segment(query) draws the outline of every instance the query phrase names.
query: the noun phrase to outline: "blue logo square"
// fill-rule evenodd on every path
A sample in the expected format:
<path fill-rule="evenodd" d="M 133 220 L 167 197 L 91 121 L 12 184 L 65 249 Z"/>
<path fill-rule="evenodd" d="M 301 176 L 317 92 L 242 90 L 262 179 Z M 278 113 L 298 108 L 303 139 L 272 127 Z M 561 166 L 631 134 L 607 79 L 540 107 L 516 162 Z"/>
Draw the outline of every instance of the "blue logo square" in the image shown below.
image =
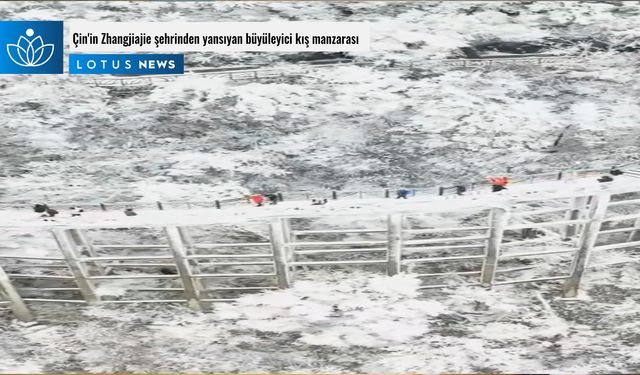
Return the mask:
<path fill-rule="evenodd" d="M 0 74 L 63 74 L 63 21 L 0 21 Z"/>

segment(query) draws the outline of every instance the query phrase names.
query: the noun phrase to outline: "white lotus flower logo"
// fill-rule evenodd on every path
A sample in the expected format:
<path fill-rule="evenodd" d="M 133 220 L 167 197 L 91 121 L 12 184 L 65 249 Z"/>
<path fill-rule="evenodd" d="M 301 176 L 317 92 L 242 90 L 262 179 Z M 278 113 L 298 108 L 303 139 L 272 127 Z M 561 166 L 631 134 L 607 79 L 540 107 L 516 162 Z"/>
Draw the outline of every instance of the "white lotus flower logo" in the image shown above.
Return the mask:
<path fill-rule="evenodd" d="M 40 36 L 31 39 L 21 36 L 16 44 L 7 44 L 7 52 L 12 61 L 16 64 L 23 67 L 37 67 L 46 64 L 52 57 L 54 50 L 54 44 L 45 44 Z M 31 37 L 35 34 L 33 29 L 27 29 L 26 32 L 27 37 Z"/>

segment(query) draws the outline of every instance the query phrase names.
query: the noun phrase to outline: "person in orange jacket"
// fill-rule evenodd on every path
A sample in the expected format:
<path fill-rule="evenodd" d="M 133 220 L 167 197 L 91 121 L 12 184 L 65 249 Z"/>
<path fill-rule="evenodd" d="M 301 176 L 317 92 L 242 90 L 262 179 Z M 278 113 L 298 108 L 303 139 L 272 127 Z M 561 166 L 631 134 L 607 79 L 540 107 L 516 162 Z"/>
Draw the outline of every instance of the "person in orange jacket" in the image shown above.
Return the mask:
<path fill-rule="evenodd" d="M 504 190 L 509 182 L 507 177 L 491 177 L 488 179 L 492 186 L 492 192 L 498 192 Z"/>
<path fill-rule="evenodd" d="M 262 206 L 265 201 L 265 197 L 263 195 L 259 194 L 254 194 L 249 196 L 249 201 L 255 205 L 259 207 Z"/>

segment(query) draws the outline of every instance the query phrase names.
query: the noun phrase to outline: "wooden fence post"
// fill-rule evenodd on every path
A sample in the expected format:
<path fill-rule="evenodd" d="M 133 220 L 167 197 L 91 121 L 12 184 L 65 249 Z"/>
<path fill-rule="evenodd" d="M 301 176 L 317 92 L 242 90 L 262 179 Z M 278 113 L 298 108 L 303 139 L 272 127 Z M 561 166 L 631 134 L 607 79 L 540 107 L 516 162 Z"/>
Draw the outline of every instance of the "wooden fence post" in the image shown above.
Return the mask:
<path fill-rule="evenodd" d="M 177 228 L 178 232 L 183 243 L 187 255 L 195 255 L 194 246 L 194 242 L 192 237 L 187 227 L 182 226 Z M 190 259 L 189 264 L 193 266 L 197 266 L 199 262 L 195 259 Z"/>
<path fill-rule="evenodd" d="M 181 234 L 177 228 L 173 226 L 169 227 L 165 227 L 164 230 L 170 245 L 170 249 L 174 258 L 177 268 L 189 306 L 192 309 L 198 311 L 203 310 L 200 301 L 200 289 L 198 288 L 192 273 L 187 256 L 187 251 L 182 240 Z"/>
<path fill-rule="evenodd" d="M 637 235 L 640 234 L 640 218 L 639 218 L 634 221 L 634 229 L 629 235 L 627 242 L 630 242 L 638 240 L 640 237 L 640 236 Z"/>
<path fill-rule="evenodd" d="M 563 288 L 563 297 L 576 297 L 582 276 L 588 264 L 589 257 L 592 250 L 596 243 L 602 222 L 606 214 L 611 195 L 605 192 L 591 198 L 591 206 L 589 210 L 589 222 L 583 227 L 578 246 L 578 250 L 575 255 L 571 268 L 570 276 L 565 282 Z"/>
<path fill-rule="evenodd" d="M 294 242 L 295 238 L 292 234 L 291 229 L 290 219 L 286 218 L 282 218 L 281 221 L 282 229 L 283 233 L 283 237 L 286 243 L 290 244 Z M 287 246 L 285 250 L 286 250 L 287 254 L 287 261 L 294 261 L 295 246 Z"/>
<path fill-rule="evenodd" d="M 186 255 L 195 255 L 194 241 L 189 231 L 188 227 L 177 227 L 178 232 L 186 250 Z M 199 296 L 207 298 L 207 279 L 201 279 L 193 278 L 193 282 L 196 288 L 200 292 Z M 188 263 L 190 267 L 191 272 L 200 273 L 199 263 L 197 259 L 188 259 Z M 206 305 L 201 302 L 201 306 Z"/>
<path fill-rule="evenodd" d="M 574 197 L 572 201 L 572 205 L 570 210 L 568 210 L 565 216 L 565 220 L 578 220 L 585 209 L 586 209 L 588 198 L 589 197 L 584 196 L 580 197 Z M 580 225 L 576 224 L 570 224 L 563 227 L 562 239 L 569 239 L 575 235 L 579 231 Z"/>
<path fill-rule="evenodd" d="M 401 271 L 402 237 L 403 223 L 403 214 L 391 214 L 387 216 L 388 235 L 387 264 L 387 275 L 392 276 L 399 274 Z"/>
<path fill-rule="evenodd" d="M 489 227 L 487 244 L 486 245 L 485 256 L 482 267 L 481 276 L 481 284 L 485 287 L 491 287 L 495 278 L 495 272 L 497 268 L 504 231 L 509 217 L 508 211 L 503 208 L 498 207 L 491 209 L 489 219 L 490 222 Z"/>
<path fill-rule="evenodd" d="M 332 199 L 337 200 L 338 196 L 337 197 L 337 193 L 336 191 L 332 191 Z"/>
<path fill-rule="evenodd" d="M 286 239 L 281 219 L 275 219 L 270 222 L 269 230 L 270 232 L 270 240 L 272 247 L 275 268 L 277 279 L 278 287 L 283 289 L 285 288 L 289 288 L 291 283 L 290 271 L 288 263 L 288 256 L 286 246 Z"/>
<path fill-rule="evenodd" d="M 215 200 L 215 206 L 217 209 L 221 209 L 221 204 L 219 200 Z"/>
<path fill-rule="evenodd" d="M 187 227 L 177 227 L 178 232 L 183 243 L 185 245 L 186 253 L 190 255 L 193 255 L 193 240 L 191 236 Z"/>
<path fill-rule="evenodd" d="M 385 189 L 385 198 L 389 198 L 390 196 L 390 194 L 389 189 Z"/>
<path fill-rule="evenodd" d="M 75 246 L 68 230 L 60 229 L 56 229 L 51 231 L 64 257 L 69 268 L 75 279 L 75 281 L 88 304 L 96 304 L 99 300 L 93 281 L 89 279 L 90 274 L 86 265 L 78 260 L 78 255 L 76 246 Z"/>
<path fill-rule="evenodd" d="M 159 210 L 163 210 L 163 205 L 162 203 L 158 201 L 157 203 L 156 201 L 157 205 L 157 206 Z"/>
<path fill-rule="evenodd" d="M 82 251 L 85 251 L 88 257 L 98 257 L 98 255 L 95 247 L 87 235 L 85 230 L 71 229 L 69 231 L 70 237 L 75 245 L 77 250 L 80 247 L 84 249 L 78 254 L 83 256 Z M 100 275 L 106 275 L 109 271 L 98 262 L 91 262 L 94 270 Z"/>
<path fill-rule="evenodd" d="M 107 211 L 106 205 L 102 203 L 100 203 L 101 210 L 103 211 Z"/>
<path fill-rule="evenodd" d="M 8 276 L 0 265 L 0 296 L 9 301 L 9 306 L 18 319 L 25 322 L 29 322 L 34 320 L 33 316 L 17 291 L 11 282 Z"/>

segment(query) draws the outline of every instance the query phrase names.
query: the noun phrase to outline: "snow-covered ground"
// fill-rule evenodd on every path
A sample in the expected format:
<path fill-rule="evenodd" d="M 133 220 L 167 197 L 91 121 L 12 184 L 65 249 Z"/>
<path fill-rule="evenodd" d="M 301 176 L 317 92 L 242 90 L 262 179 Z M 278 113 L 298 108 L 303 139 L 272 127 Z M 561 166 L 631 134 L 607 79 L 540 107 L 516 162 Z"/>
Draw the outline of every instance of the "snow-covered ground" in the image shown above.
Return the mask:
<path fill-rule="evenodd" d="M 234 304 L 219 305 L 213 313 L 196 314 L 183 307 L 145 306 L 83 308 L 42 306 L 37 311 L 43 317 L 39 326 L 27 327 L 2 321 L 3 333 L 0 337 L 0 372 L 167 373 L 456 373 L 634 373 L 640 370 L 640 357 L 637 349 L 639 329 L 638 267 L 620 265 L 606 273 L 592 273 L 588 280 L 586 298 L 573 301 L 557 300 L 557 287 L 553 284 L 507 286 L 490 290 L 471 288 L 420 293 L 416 291 L 417 281 L 411 276 L 388 277 L 356 272 L 341 275 L 318 272 L 310 276 L 310 280 L 297 282 L 293 288 L 244 297 Z M 342 317 L 330 317 L 331 305 L 337 305 L 344 313 Z"/>
<path fill-rule="evenodd" d="M 303 76 L 238 83 L 219 77 L 184 76 L 148 87 L 126 88 L 93 87 L 83 78 L 63 76 L 0 76 L 0 203 L 207 201 L 240 196 L 249 192 L 334 189 L 355 190 L 462 184 L 509 171 L 520 174 L 579 168 L 602 168 L 639 159 L 639 55 L 640 5 L 636 2 L 229 2 L 99 2 L 1 2 L 0 19 L 78 19 L 114 21 L 284 21 L 289 20 L 370 21 L 372 51 L 350 55 L 228 53 L 224 54 L 190 53 L 185 56 L 187 66 L 270 64 L 286 70 L 298 61 L 335 57 L 352 58 L 355 64 L 311 70 Z M 0 373 L 173 373 L 548 373 L 640 373 L 640 269 L 636 248 L 594 252 L 579 299 L 562 300 L 558 282 L 506 285 L 487 290 L 475 287 L 418 291 L 421 282 L 410 275 L 387 277 L 373 269 L 307 270 L 299 272 L 294 288 L 246 295 L 233 304 L 216 305 L 214 312 L 195 313 L 180 305 L 91 306 L 32 303 L 40 324 L 29 328 L 13 321 L 10 313 L 0 310 Z M 119 212 L 89 212 L 73 219 L 63 206 L 55 222 L 45 221 L 29 210 L 0 211 L 0 251 L 5 254 L 60 255 L 47 230 L 56 226 L 118 227 L 221 224 L 197 234 L 223 242 L 265 240 L 267 230 L 250 226 L 273 217 L 317 217 L 325 227 L 363 227 L 391 212 L 433 212 L 429 226 L 454 226 L 487 218 L 452 214 L 457 208 L 496 206 L 533 194 L 548 198 L 575 193 L 602 191 L 594 179 L 512 185 L 506 193 L 479 192 L 462 197 L 417 196 L 410 199 L 340 199 L 319 207 L 290 199 L 276 206 L 181 210 L 140 210 L 135 218 Z M 585 65 L 455 67 L 421 63 L 427 60 L 463 57 L 465 46 L 483 55 L 530 52 L 583 57 Z M 161 237 L 152 227 L 139 230 L 107 230 L 100 233 L 106 243 L 152 243 Z M 132 284 L 102 283 L 100 292 L 116 296 Z M 612 186 L 636 186 L 639 180 L 620 176 Z M 566 269 L 571 260 L 559 254 L 553 261 Z M 544 152 L 562 134 L 556 153 Z M 556 246 L 557 235 L 536 246 Z M 333 304 L 339 307 L 343 316 L 329 317 Z M 2 265 L 14 269 L 23 265 L 9 260 Z"/>

